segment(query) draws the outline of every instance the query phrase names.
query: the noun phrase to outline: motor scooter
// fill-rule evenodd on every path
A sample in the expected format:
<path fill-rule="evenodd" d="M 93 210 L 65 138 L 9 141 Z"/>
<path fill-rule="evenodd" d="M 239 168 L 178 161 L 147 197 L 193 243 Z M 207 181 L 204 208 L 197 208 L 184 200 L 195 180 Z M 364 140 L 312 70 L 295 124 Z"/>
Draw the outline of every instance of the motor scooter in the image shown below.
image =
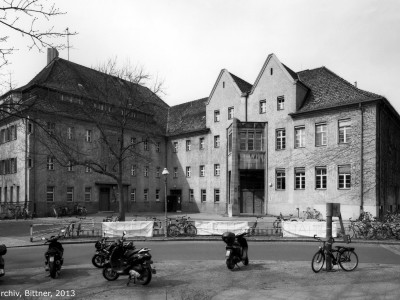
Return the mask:
<path fill-rule="evenodd" d="M 104 237 L 99 240 L 95 243 L 96 253 L 93 255 L 92 260 L 92 264 L 98 268 L 103 268 L 105 264 L 109 261 L 112 251 L 117 244 L 118 243 L 107 243 L 108 238 L 104 236 Z"/>
<path fill-rule="evenodd" d="M 64 250 L 61 243 L 57 241 L 62 237 L 65 230 L 61 230 L 61 232 L 59 235 L 48 238 L 43 237 L 42 240 L 46 240 L 45 244 L 49 244 L 48 249 L 45 254 L 45 270 L 49 271 L 51 278 L 55 278 L 59 275 L 61 268 L 63 264 L 63 254 Z"/>
<path fill-rule="evenodd" d="M 128 275 L 129 277 L 127 284 L 128 286 L 132 279 L 135 283 L 137 282 L 142 285 L 146 285 L 152 280 L 152 274 L 156 274 L 156 270 L 152 266 L 153 261 L 151 259 L 150 249 L 146 248 L 136 249 L 132 242 L 124 244 L 126 232 L 124 230 L 122 238 L 118 241 L 111 254 L 109 262 L 106 263 L 103 269 L 103 277 L 109 281 L 114 281 L 121 275 Z"/>
<path fill-rule="evenodd" d="M 3 255 L 5 255 L 7 251 L 7 247 L 3 244 L 1 245 L 0 246 L 0 277 L 4 276 L 5 274 L 5 267 L 4 269 L 5 265 L 4 262 Z"/>
<path fill-rule="evenodd" d="M 226 264 L 229 270 L 233 270 L 236 265 L 241 261 L 244 265 L 248 265 L 249 261 L 248 256 L 248 245 L 247 241 L 244 236 L 248 233 L 245 232 L 240 234 L 235 235 L 235 233 L 230 232 L 226 232 L 222 234 L 222 239 L 226 244 Z"/>

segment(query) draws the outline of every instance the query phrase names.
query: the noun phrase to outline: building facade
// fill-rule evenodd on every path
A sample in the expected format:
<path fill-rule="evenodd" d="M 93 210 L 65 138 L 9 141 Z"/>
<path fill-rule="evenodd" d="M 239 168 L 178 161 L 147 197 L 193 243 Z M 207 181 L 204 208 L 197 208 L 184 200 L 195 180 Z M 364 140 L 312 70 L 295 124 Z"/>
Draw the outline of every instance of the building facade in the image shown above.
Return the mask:
<path fill-rule="evenodd" d="M 343 217 L 358 217 L 361 211 L 367 211 L 376 216 L 400 209 L 400 140 L 400 117 L 384 97 L 359 89 L 324 67 L 295 73 L 271 53 L 267 58 L 255 82 L 251 84 L 223 69 L 220 73 L 208 97 L 170 107 L 159 98 L 152 102 L 153 109 L 142 110 L 143 118 L 137 118 L 135 125 L 125 133 L 127 141 L 141 140 L 139 157 L 147 157 L 139 161 L 134 159 L 125 165 L 123 182 L 126 210 L 132 212 L 163 211 L 166 197 L 169 211 L 198 212 L 209 212 L 232 215 L 257 215 L 300 214 L 308 208 L 316 209 L 324 215 L 327 202 L 340 203 Z M 1 201 L 3 211 L 8 203 L 31 203 L 39 215 L 48 213 L 53 205 L 71 205 L 77 202 L 86 206 L 91 212 L 119 210 L 114 198 L 116 183 L 108 177 L 83 167 L 54 167 L 45 149 L 32 151 L 30 147 L 35 147 L 35 136 L 31 133 L 33 126 L 28 120 L 14 117 L 2 118 L 0 143 Z M 3 104 L 10 96 L 31 94 L 34 89 L 43 88 L 69 99 L 82 99 L 82 95 L 72 93 L 63 86 L 54 84 L 52 80 L 59 71 L 73 68 L 75 78 L 81 78 L 92 70 L 57 58 L 44 69 L 53 69 L 44 76 L 42 71 L 29 85 L 3 95 Z M 92 151 L 85 148 L 88 131 L 94 136 L 98 133 L 95 127 L 85 120 L 70 115 L 58 120 L 58 126 L 68 136 L 72 130 L 86 152 Z M 164 167 L 170 172 L 165 182 L 161 174 Z M 166 181 L 167 195 L 163 190 Z M 33 158 L 28 153 L 36 153 Z"/>

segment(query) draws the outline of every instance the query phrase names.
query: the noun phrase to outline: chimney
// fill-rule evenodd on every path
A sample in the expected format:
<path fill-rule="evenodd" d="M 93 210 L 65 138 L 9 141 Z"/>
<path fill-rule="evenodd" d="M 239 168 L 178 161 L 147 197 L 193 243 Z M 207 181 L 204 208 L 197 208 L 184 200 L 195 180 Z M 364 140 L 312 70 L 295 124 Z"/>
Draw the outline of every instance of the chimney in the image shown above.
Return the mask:
<path fill-rule="evenodd" d="M 47 65 L 51 63 L 52 61 L 53 60 L 59 56 L 59 51 L 58 53 L 57 49 L 53 48 L 48 48 L 47 51 Z"/>
<path fill-rule="evenodd" d="M 357 87 L 357 81 L 355 81 L 354 86 Z"/>

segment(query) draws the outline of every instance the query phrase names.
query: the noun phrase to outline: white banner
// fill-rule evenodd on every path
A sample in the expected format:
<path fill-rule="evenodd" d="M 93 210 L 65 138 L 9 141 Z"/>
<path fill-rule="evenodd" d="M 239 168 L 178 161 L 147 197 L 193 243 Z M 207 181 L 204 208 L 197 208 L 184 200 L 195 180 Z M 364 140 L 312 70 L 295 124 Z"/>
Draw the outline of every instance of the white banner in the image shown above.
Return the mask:
<path fill-rule="evenodd" d="M 122 237 L 123 231 L 127 231 L 125 237 L 153 237 L 153 221 L 132 221 L 128 222 L 125 222 L 102 222 L 102 236 L 120 238 L 118 237 Z"/>
<path fill-rule="evenodd" d="M 228 231 L 236 234 L 248 231 L 249 225 L 247 221 L 195 221 L 195 225 L 197 229 L 197 235 L 222 235 L 223 233 Z"/>
<path fill-rule="evenodd" d="M 326 238 L 326 222 L 317 222 L 307 221 L 305 222 L 301 221 L 297 222 L 291 221 L 282 221 L 282 229 L 283 237 L 313 237 L 315 234 L 319 237 Z M 337 237 L 337 224 L 334 222 L 332 222 L 332 237 Z"/>

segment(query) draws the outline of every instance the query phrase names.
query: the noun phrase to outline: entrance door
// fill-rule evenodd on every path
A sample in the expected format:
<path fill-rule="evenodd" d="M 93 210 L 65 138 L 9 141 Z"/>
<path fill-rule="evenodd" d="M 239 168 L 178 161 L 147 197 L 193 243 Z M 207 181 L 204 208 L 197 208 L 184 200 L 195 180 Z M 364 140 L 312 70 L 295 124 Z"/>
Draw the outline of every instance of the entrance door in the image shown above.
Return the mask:
<path fill-rule="evenodd" d="M 100 188 L 99 201 L 99 210 L 102 211 L 109 211 L 110 209 L 110 188 Z"/>
<path fill-rule="evenodd" d="M 240 188 L 241 186 L 240 195 L 240 213 L 247 214 L 262 215 L 264 211 L 264 170 L 240 170 Z"/>
<path fill-rule="evenodd" d="M 180 190 L 170 190 L 171 211 L 173 212 L 177 212 L 181 211 L 182 207 L 182 191 Z"/>

